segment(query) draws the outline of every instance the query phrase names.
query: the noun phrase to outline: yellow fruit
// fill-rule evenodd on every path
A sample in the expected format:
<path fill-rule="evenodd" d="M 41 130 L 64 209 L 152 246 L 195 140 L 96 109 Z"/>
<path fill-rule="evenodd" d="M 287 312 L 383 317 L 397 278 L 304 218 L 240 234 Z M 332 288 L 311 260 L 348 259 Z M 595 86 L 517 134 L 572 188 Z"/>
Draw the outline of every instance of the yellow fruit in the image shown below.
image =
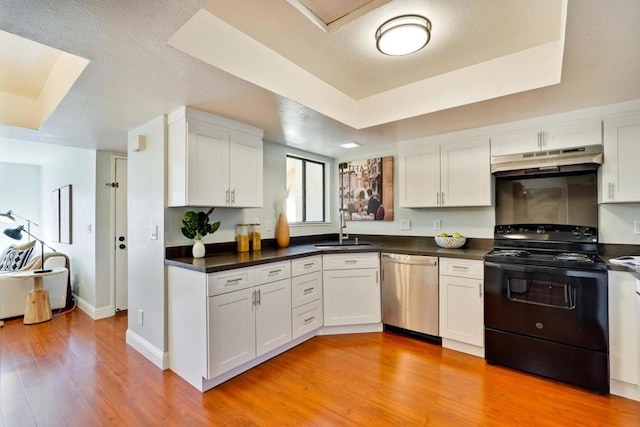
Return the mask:
<path fill-rule="evenodd" d="M 457 238 L 461 238 L 462 236 L 461 234 L 456 232 L 456 233 L 453 234 L 453 237 Z"/>
<path fill-rule="evenodd" d="M 442 233 L 441 232 L 440 237 L 449 237 L 447 233 Z"/>

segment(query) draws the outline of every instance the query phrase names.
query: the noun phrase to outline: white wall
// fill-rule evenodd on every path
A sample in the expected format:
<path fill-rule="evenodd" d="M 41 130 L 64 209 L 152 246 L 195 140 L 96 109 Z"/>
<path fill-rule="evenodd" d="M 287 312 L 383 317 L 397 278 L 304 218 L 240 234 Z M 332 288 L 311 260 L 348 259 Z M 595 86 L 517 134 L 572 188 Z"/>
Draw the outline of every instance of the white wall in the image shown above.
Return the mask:
<path fill-rule="evenodd" d="M 96 307 L 96 254 L 95 250 L 96 210 L 96 152 L 91 150 L 67 147 L 57 147 L 46 163 L 41 166 L 41 194 L 42 212 L 46 241 L 57 250 L 67 254 L 71 261 L 71 285 L 78 291 L 81 298 L 92 306 Z M 72 184 L 72 244 L 66 244 L 52 241 L 52 231 L 54 227 L 54 218 L 52 210 L 51 193 L 55 189 Z"/>
<path fill-rule="evenodd" d="M 29 219 L 37 224 L 41 224 L 40 166 L 0 162 L 0 181 L 2 185 L 0 191 L 0 213 L 5 213 L 10 210 L 23 217 Z M 12 223 L 0 222 L 0 252 L 11 244 L 18 244 L 18 242 L 6 236 L 1 232 L 8 228 L 13 228 L 23 225 L 27 231 L 27 222 L 15 216 L 16 222 Z M 44 231 L 39 227 L 32 225 L 31 232 L 38 237 L 42 237 Z M 28 236 L 24 232 L 22 242 L 28 241 Z"/>
<path fill-rule="evenodd" d="M 112 194 L 115 190 L 111 187 L 106 186 L 106 183 L 111 182 L 111 159 L 112 153 L 104 151 L 96 151 L 96 176 L 95 191 L 96 199 L 95 256 L 96 260 L 95 285 L 95 308 L 104 308 L 105 314 L 112 313 L 114 309 L 111 289 L 113 244 L 111 236 L 111 227 L 112 213 L 111 198 Z"/>
<path fill-rule="evenodd" d="M 129 132 L 129 137 L 143 134 L 146 139 L 146 148 L 138 152 L 129 151 L 127 165 L 128 189 L 127 213 L 128 235 L 128 305 L 129 309 L 127 341 L 156 364 L 161 365 L 162 354 L 167 348 L 166 325 L 166 298 L 164 261 L 165 255 L 165 220 L 166 192 L 165 188 L 166 170 L 166 116 L 160 116 Z M 151 225 L 158 225 L 158 239 L 151 241 L 149 237 Z M 138 325 L 138 310 L 143 310 L 143 325 Z M 150 353 L 144 350 L 150 348 Z"/>

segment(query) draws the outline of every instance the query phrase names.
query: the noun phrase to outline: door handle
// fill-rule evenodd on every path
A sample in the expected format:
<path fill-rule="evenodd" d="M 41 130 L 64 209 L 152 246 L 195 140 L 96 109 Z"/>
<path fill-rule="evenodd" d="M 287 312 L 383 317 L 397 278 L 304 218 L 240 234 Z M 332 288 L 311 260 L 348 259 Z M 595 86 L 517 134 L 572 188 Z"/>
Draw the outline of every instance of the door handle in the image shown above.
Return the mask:
<path fill-rule="evenodd" d="M 119 247 L 121 249 L 125 249 L 126 247 L 126 245 L 124 244 L 120 244 Z"/>

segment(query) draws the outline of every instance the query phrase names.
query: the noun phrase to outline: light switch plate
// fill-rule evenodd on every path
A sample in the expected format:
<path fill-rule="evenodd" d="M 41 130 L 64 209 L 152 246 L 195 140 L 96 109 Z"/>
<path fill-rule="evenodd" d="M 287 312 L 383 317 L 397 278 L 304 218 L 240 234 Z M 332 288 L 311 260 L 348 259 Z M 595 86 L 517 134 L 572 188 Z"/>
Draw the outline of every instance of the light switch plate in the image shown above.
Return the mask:
<path fill-rule="evenodd" d="M 410 219 L 401 219 L 400 222 L 400 230 L 410 230 L 411 228 L 411 226 Z"/>
<path fill-rule="evenodd" d="M 634 234 L 636 235 L 640 235 L 640 221 L 634 221 Z"/>
<path fill-rule="evenodd" d="M 272 222 L 271 220 L 267 220 L 266 223 L 266 228 L 265 226 L 266 231 L 272 231 L 273 227 Z"/>
<path fill-rule="evenodd" d="M 441 221 L 439 220 L 434 220 L 433 223 L 433 229 L 437 231 L 441 230 Z"/>
<path fill-rule="evenodd" d="M 157 240 L 158 238 L 158 226 L 156 225 L 152 225 L 150 228 L 150 240 Z"/>

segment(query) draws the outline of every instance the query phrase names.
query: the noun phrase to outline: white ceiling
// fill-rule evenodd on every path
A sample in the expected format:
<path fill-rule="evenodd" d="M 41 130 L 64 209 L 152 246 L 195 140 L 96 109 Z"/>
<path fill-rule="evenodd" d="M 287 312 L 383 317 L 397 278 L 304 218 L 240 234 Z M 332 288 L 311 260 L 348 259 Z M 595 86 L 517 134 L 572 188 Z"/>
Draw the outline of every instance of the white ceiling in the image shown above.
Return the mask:
<path fill-rule="evenodd" d="M 245 31 L 263 43 L 356 98 L 499 55 L 548 41 L 557 25 L 544 26 L 553 20 L 558 0 L 487 0 L 373 1 L 378 8 L 352 20 L 348 14 L 327 26 L 331 47 L 322 43 L 328 36 L 294 10 L 288 0 L 218 0 L 207 3 L 202 0 L 115 0 L 17 1 L 0 2 L 0 29 L 91 60 L 89 64 L 60 105 L 38 131 L 0 125 L 0 137 L 96 149 L 126 151 L 126 132 L 151 119 L 185 104 L 265 129 L 265 139 L 336 157 L 344 151 L 338 145 L 346 141 L 359 141 L 367 150 L 382 148 L 397 141 L 640 98 L 640 30 L 640 2 L 636 0 L 569 0 L 561 83 L 357 130 L 299 103 L 241 79 L 167 45 L 170 38 L 205 5 L 209 10 L 221 7 L 217 15 L 232 24 Z M 400 72 L 379 56 L 368 58 L 373 36 L 350 31 L 359 21 L 378 26 L 373 17 L 387 10 L 401 6 L 435 7 L 423 13 L 433 20 L 434 39 L 418 56 L 405 58 Z M 342 51 L 342 59 L 326 59 L 332 48 L 355 41 L 361 48 Z M 379 63 L 365 70 L 372 80 L 359 78 L 368 59 Z M 453 51 L 442 44 L 457 40 L 464 45 Z M 298 39 L 313 43 L 312 48 L 299 49 Z M 303 26 L 312 39 L 299 36 Z M 269 64 L 253 63 L 254 68 L 265 69 Z"/>

